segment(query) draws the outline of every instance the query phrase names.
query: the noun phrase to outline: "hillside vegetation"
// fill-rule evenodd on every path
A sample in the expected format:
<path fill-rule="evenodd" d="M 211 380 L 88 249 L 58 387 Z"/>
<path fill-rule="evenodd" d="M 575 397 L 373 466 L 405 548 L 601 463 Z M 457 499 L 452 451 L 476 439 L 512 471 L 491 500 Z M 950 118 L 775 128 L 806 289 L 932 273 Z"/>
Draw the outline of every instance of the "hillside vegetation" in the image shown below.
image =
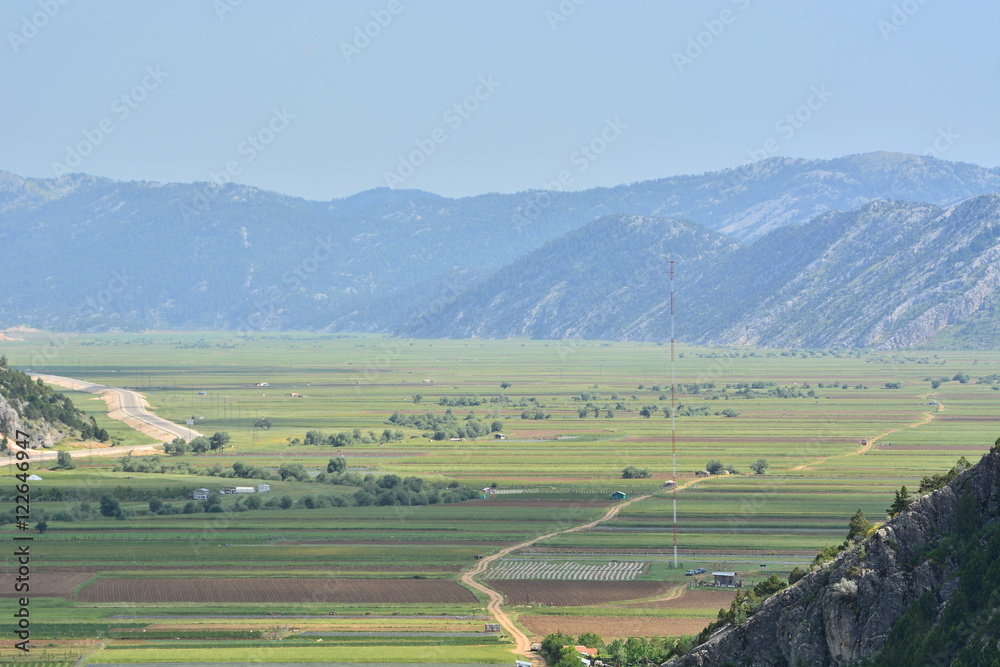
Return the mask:
<path fill-rule="evenodd" d="M 32 443 L 49 445 L 72 432 L 85 439 L 108 440 L 110 436 L 105 429 L 98 427 L 93 418 L 88 418 L 84 412 L 75 407 L 70 398 L 54 390 L 40 381 L 33 380 L 24 372 L 8 368 L 6 357 L 1 357 L 0 362 L 0 434 L 14 439 L 17 430 L 29 432 Z"/>
<path fill-rule="evenodd" d="M 750 618 L 727 616 L 729 623 L 688 654 L 664 664 L 674 667 L 725 665 L 929 665 L 1000 665 L 1000 512 L 1000 439 L 980 462 L 939 489 L 912 502 L 868 538 L 764 601 Z"/>

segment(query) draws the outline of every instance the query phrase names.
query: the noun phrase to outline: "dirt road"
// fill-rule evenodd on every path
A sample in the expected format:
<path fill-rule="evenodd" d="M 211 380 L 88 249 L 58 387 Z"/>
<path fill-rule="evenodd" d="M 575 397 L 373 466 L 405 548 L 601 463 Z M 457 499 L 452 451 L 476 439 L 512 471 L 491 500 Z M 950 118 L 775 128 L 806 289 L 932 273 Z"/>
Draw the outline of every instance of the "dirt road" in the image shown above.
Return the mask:
<path fill-rule="evenodd" d="M 797 466 L 791 469 L 797 471 L 806 469 L 825 462 L 831 458 L 839 458 L 864 454 L 872 448 L 877 441 L 893 433 L 903 430 L 903 428 L 915 428 L 930 423 L 934 418 L 934 412 L 926 412 L 920 421 L 899 428 L 887 430 L 876 436 L 867 440 L 865 444 L 857 450 L 836 456 L 822 458 L 815 461 Z M 944 412 L 944 403 L 938 403 L 936 412 Z"/>
<path fill-rule="evenodd" d="M 645 495 L 636 497 L 613 506 L 600 518 L 585 524 L 562 530 L 558 530 L 503 549 L 496 553 L 483 558 L 470 570 L 461 575 L 462 582 L 487 595 L 489 599 L 487 610 L 515 641 L 514 652 L 525 656 L 536 665 L 545 665 L 544 661 L 530 650 L 531 645 L 530 638 L 520 630 L 502 608 L 503 600 L 502 594 L 475 580 L 475 577 L 485 572 L 490 564 L 514 551 L 530 546 L 542 540 L 558 535 L 588 529 L 613 518 L 624 508 L 633 503 L 649 497 Z"/>

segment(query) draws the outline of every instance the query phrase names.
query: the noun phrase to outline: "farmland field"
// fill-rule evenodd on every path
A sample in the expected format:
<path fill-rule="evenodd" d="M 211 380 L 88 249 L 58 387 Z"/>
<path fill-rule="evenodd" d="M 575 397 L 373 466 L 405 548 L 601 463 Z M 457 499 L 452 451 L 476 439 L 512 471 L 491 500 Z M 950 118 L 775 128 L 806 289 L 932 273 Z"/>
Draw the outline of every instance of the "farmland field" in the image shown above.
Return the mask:
<path fill-rule="evenodd" d="M 117 603 L 168 603 L 177 602 L 232 603 L 297 603 L 305 601 L 319 603 L 440 603 L 450 604 L 475 603 L 475 596 L 452 580 L 434 579 L 351 579 L 317 578 L 306 579 L 281 577 L 263 578 L 220 578 L 207 579 L 185 578 L 104 578 L 81 589 L 78 599 L 82 602 Z"/>
<path fill-rule="evenodd" d="M 665 592 L 670 587 L 666 582 L 639 581 L 614 582 L 610 581 L 562 581 L 540 580 L 499 580 L 490 582 L 491 586 L 505 595 L 509 603 L 518 606 L 535 603 L 550 606 L 567 607 L 611 603 L 657 596 Z"/>
<path fill-rule="evenodd" d="M 485 577 L 490 580 L 535 579 L 618 581 L 634 580 L 646 568 L 645 562 L 623 562 L 592 564 L 573 562 L 555 562 L 530 560 L 528 561 L 502 561 L 493 567 Z"/>
<path fill-rule="evenodd" d="M 529 632 L 558 617 L 634 636 L 689 631 L 728 605 L 732 592 L 685 585 L 707 577 L 685 577 L 689 568 L 735 571 L 748 583 L 810 563 L 818 549 L 841 542 L 856 509 L 879 521 L 900 485 L 915 490 L 922 476 L 947 471 L 962 455 L 973 463 L 1000 435 L 1000 393 L 988 378 L 1000 370 L 1000 353 L 976 351 L 793 351 L 677 346 L 678 564 L 673 563 L 672 492 L 662 486 L 672 475 L 667 347 L 652 344 L 567 341 L 430 341 L 308 334 L 110 334 L 57 337 L 25 331 L 0 345 L 13 366 L 140 390 L 157 414 L 205 433 L 228 432 L 232 440 L 223 450 L 117 459 L 91 455 L 92 443 L 69 443 L 76 469 L 51 471 L 49 463 L 32 462 L 32 527 L 44 516 L 46 532 L 33 531 L 32 590 L 38 638 L 56 658 L 73 660 L 105 645 L 92 662 L 212 661 L 322 662 L 315 645 L 359 640 L 304 632 L 381 632 L 380 643 L 350 659 L 358 663 L 501 662 L 509 640 L 484 633 L 486 601 L 457 582 L 460 573 L 502 549 L 551 534 L 492 563 L 480 580 L 506 595 L 506 608 Z M 272 488 L 249 505 L 246 497 L 219 496 L 215 507 L 188 499 L 191 490 L 262 483 Z M 432 650 L 424 641 L 400 650 L 404 632 L 463 633 Z M 591 528 L 566 532 L 603 516 L 615 491 L 643 498 Z M 9 604 L 17 564 L 4 552 L 0 596 Z M 148 440 L 98 416 L 126 450 Z M 458 440 L 447 430 L 476 420 L 488 434 Z M 88 412 L 103 410 L 103 403 L 78 392 L 67 392 Z M 696 477 L 714 459 L 738 474 Z M 3 512 L 14 503 L 14 479 L 0 485 Z M 442 502 L 451 489 L 473 488 L 470 500 Z M 346 476 L 328 476 L 328 463 L 343 456 Z M 105 494 L 119 501 L 120 514 L 101 514 Z M 369 498 L 358 490 L 382 480 L 392 480 Z M 649 477 L 622 478 L 627 465 L 648 471 Z M 748 467 L 760 458 L 769 463 L 763 475 Z M 332 439 L 306 445 L 310 430 Z M 413 490 L 410 495 L 395 493 L 408 477 Z M 12 648 L 0 647 L 0 661 L 13 658 Z M 258 477 L 233 477 L 240 465 Z M 141 639 L 120 623 L 136 623 Z"/>
<path fill-rule="evenodd" d="M 609 641 L 613 639 L 635 636 L 675 636 L 696 634 L 714 620 L 707 618 L 585 616 L 581 617 L 563 616 L 539 616 L 521 615 L 521 620 L 537 639 L 554 632 L 563 632 L 577 636 L 588 632 L 597 634 Z"/>

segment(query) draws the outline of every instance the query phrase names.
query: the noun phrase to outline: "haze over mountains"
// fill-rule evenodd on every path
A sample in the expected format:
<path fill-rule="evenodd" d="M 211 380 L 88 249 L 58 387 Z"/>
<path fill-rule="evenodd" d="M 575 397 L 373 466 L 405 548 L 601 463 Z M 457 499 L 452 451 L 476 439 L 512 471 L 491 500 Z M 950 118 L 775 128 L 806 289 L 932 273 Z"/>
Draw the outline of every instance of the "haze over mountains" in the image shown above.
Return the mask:
<path fill-rule="evenodd" d="M 774 158 L 730 170 L 572 192 L 528 192 L 450 199 L 419 191 L 376 189 L 341 200 L 314 202 L 239 185 L 128 183 L 80 175 L 54 180 L 26 179 L 0 171 L 0 242 L 21 267 L 7 272 L 0 300 L 0 326 L 24 325 L 74 331 L 164 329 L 311 330 L 391 333 L 404 336 L 580 338 L 662 340 L 668 335 L 666 259 L 676 260 L 677 338 L 696 343 L 752 343 L 768 346 L 868 346 L 891 348 L 934 342 L 976 346 L 996 345 L 1000 320 L 1000 170 L 904 154 L 873 153 L 820 161 Z"/>

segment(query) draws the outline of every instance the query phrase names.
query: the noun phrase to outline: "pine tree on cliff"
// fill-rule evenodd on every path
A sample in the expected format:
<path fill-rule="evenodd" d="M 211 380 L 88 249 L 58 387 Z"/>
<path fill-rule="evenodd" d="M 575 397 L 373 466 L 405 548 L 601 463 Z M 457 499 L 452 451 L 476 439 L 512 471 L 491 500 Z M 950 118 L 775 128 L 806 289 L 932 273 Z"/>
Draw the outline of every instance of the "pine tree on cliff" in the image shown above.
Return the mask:
<path fill-rule="evenodd" d="M 905 484 L 900 490 L 895 493 L 895 499 L 891 506 L 886 510 L 889 517 L 894 517 L 906 508 L 910 501 L 909 493 Z"/>

